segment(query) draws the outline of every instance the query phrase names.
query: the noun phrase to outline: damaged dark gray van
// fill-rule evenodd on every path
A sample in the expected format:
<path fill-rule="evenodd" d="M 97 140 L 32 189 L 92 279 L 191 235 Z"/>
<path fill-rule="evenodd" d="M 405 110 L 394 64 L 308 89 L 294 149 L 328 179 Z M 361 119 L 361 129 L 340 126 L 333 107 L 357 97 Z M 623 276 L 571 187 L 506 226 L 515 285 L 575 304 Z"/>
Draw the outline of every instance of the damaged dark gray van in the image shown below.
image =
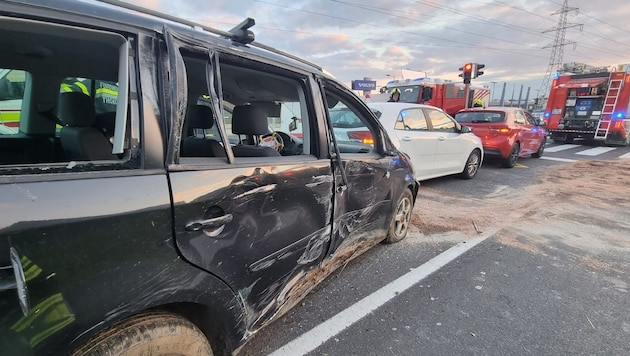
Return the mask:
<path fill-rule="evenodd" d="M 219 355 L 236 353 L 252 333 L 286 312 L 332 271 L 379 242 L 397 242 L 405 237 L 418 189 L 408 158 L 392 145 L 375 117 L 358 97 L 315 64 L 255 42 L 250 18 L 229 31 L 217 30 L 116 1 L 3 1 L 0 8 L 0 105 L 14 105 L 0 114 L 10 116 L 10 129 L 0 130 L 0 349 L 5 355 L 56 354 L 122 354 L 127 351 L 161 350 L 153 354 Z M 352 112 L 362 124 L 353 128 L 352 140 L 337 141 L 328 113 L 341 108 Z"/>

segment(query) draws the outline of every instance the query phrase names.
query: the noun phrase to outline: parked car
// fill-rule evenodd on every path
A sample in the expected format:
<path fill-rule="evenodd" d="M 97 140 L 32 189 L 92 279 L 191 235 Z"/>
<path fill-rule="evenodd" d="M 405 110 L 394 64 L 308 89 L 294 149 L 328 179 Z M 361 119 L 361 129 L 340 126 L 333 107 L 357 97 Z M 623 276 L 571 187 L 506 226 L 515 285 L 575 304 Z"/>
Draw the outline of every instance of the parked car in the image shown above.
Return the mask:
<path fill-rule="evenodd" d="M 395 243 L 406 236 L 418 188 L 408 156 L 395 147 L 371 111 L 351 90 L 311 62 L 255 42 L 251 19 L 225 32 L 120 2 L 19 0 L 1 2 L 0 13 L 0 68 L 20 71 L 9 79 L 25 89 L 18 97 L 19 132 L 0 134 L 0 354 L 7 355 L 228 355 L 239 349 L 253 334 L 292 307 L 331 272 L 380 242 Z M 373 141 L 336 143 L 330 120 L 332 107 L 345 107 L 360 120 Z"/>
<path fill-rule="evenodd" d="M 368 103 L 368 105 L 376 115 L 396 146 L 408 154 L 413 164 L 417 180 L 423 180 L 448 175 L 457 174 L 466 179 L 472 179 L 476 174 L 483 161 L 484 152 L 480 139 L 471 133 L 469 128 L 458 123 L 441 109 L 430 105 L 391 102 Z"/>
<path fill-rule="evenodd" d="M 531 155 L 534 158 L 540 158 L 543 154 L 545 148 L 547 132 L 543 126 L 528 111 L 515 107 L 490 107 L 486 108 L 472 108 L 461 110 L 455 115 L 455 119 L 461 124 L 471 126 L 473 133 L 481 138 L 486 155 L 500 158 L 503 167 L 510 168 L 514 167 L 520 157 Z"/>

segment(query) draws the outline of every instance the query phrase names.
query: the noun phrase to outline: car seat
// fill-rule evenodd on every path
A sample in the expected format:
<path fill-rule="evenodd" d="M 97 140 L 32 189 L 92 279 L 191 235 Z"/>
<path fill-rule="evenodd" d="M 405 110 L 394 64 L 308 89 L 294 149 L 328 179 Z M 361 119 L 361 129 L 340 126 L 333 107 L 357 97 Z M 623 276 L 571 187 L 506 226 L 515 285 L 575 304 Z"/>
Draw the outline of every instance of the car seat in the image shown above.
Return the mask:
<path fill-rule="evenodd" d="M 234 107 L 232 115 L 232 133 L 239 135 L 239 145 L 232 147 L 235 157 L 263 157 L 280 156 L 280 153 L 273 148 L 259 145 L 259 136 L 269 133 L 267 117 L 266 112 L 256 106 L 248 105 Z M 240 135 L 246 135 L 245 144 L 240 139 Z"/>
<path fill-rule="evenodd" d="M 225 157 L 226 155 L 224 148 L 217 140 L 206 136 L 206 131 L 211 130 L 214 125 L 213 112 L 208 106 L 202 105 L 191 105 L 187 111 L 184 123 L 184 131 L 187 137 L 183 139 L 182 146 L 182 152 L 181 156 L 194 157 Z"/>
<path fill-rule="evenodd" d="M 112 146 L 110 142 L 100 130 L 94 127 L 96 120 L 95 110 L 91 97 L 79 92 L 60 93 L 57 110 L 57 116 L 63 125 L 60 131 L 60 141 L 63 149 L 68 160 L 84 161 L 91 160 L 118 160 L 118 157 L 112 153 Z"/>

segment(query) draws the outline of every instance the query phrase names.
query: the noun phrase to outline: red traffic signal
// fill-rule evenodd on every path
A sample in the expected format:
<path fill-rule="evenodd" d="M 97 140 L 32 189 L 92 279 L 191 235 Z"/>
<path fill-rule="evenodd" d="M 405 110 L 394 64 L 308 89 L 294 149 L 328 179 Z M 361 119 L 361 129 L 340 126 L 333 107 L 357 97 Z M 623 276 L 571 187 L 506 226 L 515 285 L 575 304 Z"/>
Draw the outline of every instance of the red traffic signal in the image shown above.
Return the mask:
<path fill-rule="evenodd" d="M 463 83 L 465 84 L 469 84 L 472 77 L 473 65 L 473 63 L 467 63 L 463 66 L 458 69 L 463 72 L 458 75 L 463 78 Z"/>

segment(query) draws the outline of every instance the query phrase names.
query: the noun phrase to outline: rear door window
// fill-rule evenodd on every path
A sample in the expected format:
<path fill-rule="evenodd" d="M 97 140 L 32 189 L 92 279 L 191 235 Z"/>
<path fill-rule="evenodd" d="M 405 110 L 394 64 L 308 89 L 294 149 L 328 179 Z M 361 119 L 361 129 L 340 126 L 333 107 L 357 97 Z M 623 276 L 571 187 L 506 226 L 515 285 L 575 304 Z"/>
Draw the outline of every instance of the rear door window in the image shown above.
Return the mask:
<path fill-rule="evenodd" d="M 396 130 L 405 130 L 426 131 L 428 130 L 428 126 L 426 118 L 423 110 L 418 108 L 419 109 L 406 109 L 401 111 L 396 122 L 395 127 Z"/>
<path fill-rule="evenodd" d="M 430 109 L 426 109 L 427 115 L 431 121 L 432 131 L 451 132 L 455 132 L 457 125 L 454 120 L 449 117 L 448 115 L 441 111 Z"/>

